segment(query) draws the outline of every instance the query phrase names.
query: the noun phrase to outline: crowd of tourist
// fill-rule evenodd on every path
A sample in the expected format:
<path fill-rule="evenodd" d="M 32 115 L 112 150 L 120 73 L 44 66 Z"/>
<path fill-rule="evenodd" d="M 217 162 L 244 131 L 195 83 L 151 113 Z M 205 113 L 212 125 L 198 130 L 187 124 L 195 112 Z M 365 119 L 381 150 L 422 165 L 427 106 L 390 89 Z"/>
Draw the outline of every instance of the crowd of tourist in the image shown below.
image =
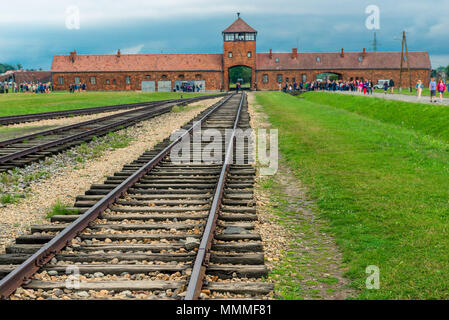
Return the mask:
<path fill-rule="evenodd" d="M 365 95 L 372 95 L 376 89 L 382 89 L 385 94 L 395 92 L 395 83 L 393 79 L 376 84 L 371 80 L 360 80 L 348 81 L 336 80 L 318 81 L 294 83 L 287 83 L 283 86 L 279 82 L 279 91 L 289 92 L 296 91 L 331 91 L 336 92 L 340 91 L 355 92 Z M 441 79 L 437 81 L 433 77 L 428 86 L 430 93 L 431 102 L 437 102 L 437 94 L 438 94 L 441 102 L 443 102 L 444 94 L 447 90 L 449 93 L 449 83 L 445 83 L 445 81 Z M 419 101 L 422 97 L 422 93 L 425 87 L 423 81 L 419 80 L 415 87 Z"/>
<path fill-rule="evenodd" d="M 38 82 L 20 83 L 20 84 L 13 82 L 8 82 L 0 82 L 0 93 L 4 94 L 13 93 L 50 93 L 52 90 L 52 86 L 51 82 L 46 83 Z"/>
<path fill-rule="evenodd" d="M 82 83 L 78 84 L 70 84 L 69 87 L 69 91 L 70 93 L 81 92 L 85 92 L 87 89 L 87 85 L 85 83 Z"/>
<path fill-rule="evenodd" d="M 374 85 L 373 81 L 368 80 L 364 81 L 360 80 L 351 81 L 333 80 L 329 80 L 325 81 L 301 82 L 298 85 L 296 82 L 292 84 L 286 83 L 283 88 L 279 83 L 279 89 L 285 92 L 301 90 L 302 91 L 346 91 L 357 92 L 365 94 L 372 94 L 374 89 Z"/>

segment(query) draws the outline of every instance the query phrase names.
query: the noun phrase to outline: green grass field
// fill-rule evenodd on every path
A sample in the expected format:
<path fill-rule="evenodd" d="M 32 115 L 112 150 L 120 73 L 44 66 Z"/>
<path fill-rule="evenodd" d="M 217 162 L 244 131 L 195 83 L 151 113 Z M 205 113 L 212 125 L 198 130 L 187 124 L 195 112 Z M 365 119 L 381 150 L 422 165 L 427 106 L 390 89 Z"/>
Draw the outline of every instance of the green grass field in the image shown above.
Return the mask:
<path fill-rule="evenodd" d="M 172 99 L 176 99 L 180 98 L 181 94 L 172 92 L 164 93 L 147 93 L 128 91 L 126 92 L 99 92 L 71 93 L 64 92 L 58 93 L 58 92 L 47 94 L 0 94 L 0 116 L 5 116 L 46 112 L 54 111 L 78 109 L 121 104 L 135 103 L 159 100 Z M 183 98 L 205 95 L 200 93 L 183 93 Z"/>
<path fill-rule="evenodd" d="M 346 275 L 352 282 L 352 286 L 358 290 L 360 299 L 449 299 L 449 281 L 446 276 L 449 271 L 449 164 L 449 136 L 444 127 L 447 123 L 446 111 L 439 107 L 385 101 L 385 105 L 380 105 L 380 101 L 359 97 L 328 95 L 324 93 L 310 93 L 302 100 L 279 92 L 257 93 L 257 100 L 262 106 L 274 128 L 279 128 L 279 148 L 284 158 L 296 176 L 309 186 L 310 194 L 317 203 L 319 213 L 328 219 L 330 227 L 327 231 L 334 235 L 348 269 Z M 380 290 L 368 290 L 365 286 L 367 275 L 365 271 L 370 264 L 380 267 Z"/>

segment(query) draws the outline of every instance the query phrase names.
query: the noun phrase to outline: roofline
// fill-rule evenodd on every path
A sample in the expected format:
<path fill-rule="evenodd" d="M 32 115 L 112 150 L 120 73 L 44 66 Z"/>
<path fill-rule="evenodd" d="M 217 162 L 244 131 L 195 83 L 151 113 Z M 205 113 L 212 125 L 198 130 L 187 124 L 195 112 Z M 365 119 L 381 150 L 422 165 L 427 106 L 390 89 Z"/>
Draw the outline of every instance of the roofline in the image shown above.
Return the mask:
<path fill-rule="evenodd" d="M 51 71 L 51 73 L 74 73 L 72 74 L 79 73 L 121 73 L 142 72 L 162 72 L 160 73 L 167 72 L 223 72 L 223 69 L 219 70 L 125 70 L 127 71 L 117 70 L 105 71 L 99 70 L 79 71 Z"/>
<path fill-rule="evenodd" d="M 256 68 L 255 72 L 260 71 L 301 71 L 322 70 L 400 70 L 400 67 L 396 68 L 371 68 L 373 67 L 367 68 L 362 68 L 364 67 L 358 68 L 337 68 L 339 67 L 334 68 L 330 67 L 332 68 L 313 68 L 307 69 L 299 68 L 295 69 L 293 68 L 289 68 L 283 69 L 285 68 L 277 69 L 266 69 L 268 68 L 258 69 Z M 411 70 L 432 70 L 432 68 L 431 67 L 427 68 L 414 67 L 410 67 Z M 406 69 L 408 68 L 403 68 Z"/>
<path fill-rule="evenodd" d="M 161 55 L 159 56 L 166 55 L 196 55 L 194 56 L 203 55 L 224 55 L 221 53 L 149 53 L 129 54 L 125 54 L 121 53 L 120 56 L 150 56 Z M 77 52 L 76 56 L 117 56 L 117 53 L 113 54 L 78 54 Z M 55 55 L 52 57 L 70 57 L 70 53 L 65 55 Z"/>
<path fill-rule="evenodd" d="M 305 54 L 340 54 L 339 50 L 334 52 L 298 52 L 298 55 Z M 381 51 L 379 52 L 367 51 L 364 53 L 369 54 L 385 54 L 396 53 L 400 54 L 402 52 L 398 51 Z M 428 51 L 408 51 L 408 53 L 420 53 L 429 54 Z M 363 51 L 344 51 L 345 55 L 347 53 L 363 53 Z M 291 54 L 291 52 L 274 52 L 273 50 L 272 54 Z M 257 54 L 269 54 L 269 52 L 257 52 Z"/>

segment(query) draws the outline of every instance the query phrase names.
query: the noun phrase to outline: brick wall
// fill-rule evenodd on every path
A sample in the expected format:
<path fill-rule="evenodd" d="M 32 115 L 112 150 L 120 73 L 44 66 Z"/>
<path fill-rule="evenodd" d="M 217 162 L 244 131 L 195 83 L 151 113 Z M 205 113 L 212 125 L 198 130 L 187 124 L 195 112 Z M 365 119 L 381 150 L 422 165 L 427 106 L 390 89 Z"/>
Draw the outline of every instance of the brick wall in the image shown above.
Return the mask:
<path fill-rule="evenodd" d="M 75 84 L 75 77 L 80 77 L 80 82 L 87 84 L 87 90 L 97 91 L 132 90 L 141 90 L 141 85 L 142 81 L 156 81 L 156 91 L 158 90 L 157 85 L 157 81 L 172 81 L 172 89 L 177 81 L 185 81 L 206 80 L 206 90 L 220 90 L 222 87 L 222 72 L 218 71 L 208 71 L 186 72 L 178 71 L 180 72 L 106 72 L 102 73 L 98 72 L 74 73 L 53 73 L 52 77 L 55 90 L 68 90 L 70 84 Z M 59 77 L 64 77 L 64 85 L 59 85 Z M 126 84 L 126 76 L 130 76 L 131 84 Z M 95 77 L 97 84 L 91 84 L 91 77 Z M 106 83 L 109 79 L 109 84 Z"/>
<path fill-rule="evenodd" d="M 252 73 L 251 86 L 252 88 L 256 78 L 256 41 L 225 41 L 224 44 L 224 85 L 225 90 L 229 90 L 229 68 L 236 66 L 246 66 L 252 69 Z M 232 52 L 232 58 L 229 57 L 229 52 Z M 251 57 L 247 56 L 248 52 L 251 52 Z"/>
<path fill-rule="evenodd" d="M 388 79 L 393 79 L 396 87 L 400 86 L 399 80 L 400 78 L 400 70 L 271 70 L 267 71 L 261 70 L 257 70 L 257 86 L 258 90 L 278 90 L 278 85 L 277 76 L 282 74 L 282 84 L 284 87 L 287 77 L 290 83 L 293 83 L 293 77 L 297 83 L 301 82 L 304 74 L 308 83 L 315 80 L 317 75 L 325 72 L 334 73 L 341 75 L 341 79 L 348 82 L 351 78 L 356 79 L 364 79 L 373 80 L 376 84 L 378 80 Z M 426 84 L 429 80 L 431 70 L 421 69 L 411 70 L 412 78 L 412 86 L 413 88 L 418 80 L 422 80 Z M 402 87 L 408 87 L 409 83 L 409 74 L 406 70 L 402 76 Z M 266 84 L 263 80 L 263 75 L 268 75 L 268 81 Z"/>

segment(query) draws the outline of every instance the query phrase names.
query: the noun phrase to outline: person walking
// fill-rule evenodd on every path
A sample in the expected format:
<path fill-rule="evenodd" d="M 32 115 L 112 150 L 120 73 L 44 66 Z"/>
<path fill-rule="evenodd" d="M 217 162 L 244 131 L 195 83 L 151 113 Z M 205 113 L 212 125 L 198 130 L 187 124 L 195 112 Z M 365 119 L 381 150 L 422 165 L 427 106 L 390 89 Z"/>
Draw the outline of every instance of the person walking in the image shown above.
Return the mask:
<path fill-rule="evenodd" d="M 384 85 L 384 92 L 386 96 L 389 86 L 388 82 L 385 82 Z"/>
<path fill-rule="evenodd" d="M 423 82 L 420 80 L 419 79 L 416 85 L 416 89 L 418 93 L 418 100 L 420 100 L 422 96 L 423 86 Z"/>
<path fill-rule="evenodd" d="M 430 99 L 431 103 L 435 101 L 436 103 L 436 90 L 437 84 L 435 80 L 435 78 L 432 78 L 429 84 L 430 95 Z"/>
<path fill-rule="evenodd" d="M 393 95 L 394 91 L 395 84 L 393 79 L 392 78 L 389 82 L 389 87 L 391 88 L 391 92 Z"/>
<path fill-rule="evenodd" d="M 443 95 L 446 90 L 446 85 L 442 79 L 441 78 L 437 86 L 437 90 L 439 93 L 440 98 L 440 102 L 443 103 Z"/>

